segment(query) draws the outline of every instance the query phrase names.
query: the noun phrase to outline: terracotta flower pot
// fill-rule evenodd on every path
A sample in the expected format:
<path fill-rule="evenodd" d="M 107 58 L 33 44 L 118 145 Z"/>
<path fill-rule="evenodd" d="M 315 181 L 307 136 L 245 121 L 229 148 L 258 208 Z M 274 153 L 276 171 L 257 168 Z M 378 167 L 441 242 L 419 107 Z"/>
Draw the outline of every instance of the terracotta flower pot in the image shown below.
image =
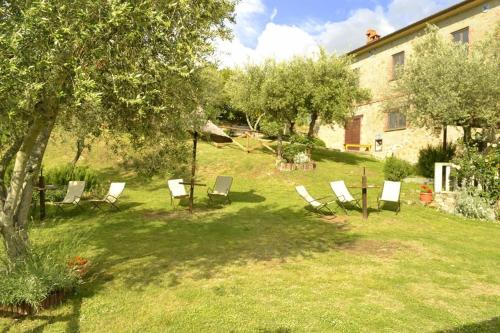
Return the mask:
<path fill-rule="evenodd" d="M 433 200 L 433 193 L 425 192 L 421 192 L 419 196 L 420 202 L 424 203 L 425 204 L 431 203 Z"/>

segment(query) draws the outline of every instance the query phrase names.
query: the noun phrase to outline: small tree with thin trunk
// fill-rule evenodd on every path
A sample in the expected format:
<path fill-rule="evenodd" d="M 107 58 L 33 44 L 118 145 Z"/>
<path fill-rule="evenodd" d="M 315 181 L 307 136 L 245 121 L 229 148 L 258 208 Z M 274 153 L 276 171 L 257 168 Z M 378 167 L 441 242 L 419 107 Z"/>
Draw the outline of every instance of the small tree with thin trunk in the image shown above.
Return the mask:
<path fill-rule="evenodd" d="M 318 119 L 326 123 L 335 123 L 343 125 L 348 117 L 353 115 L 355 104 L 369 99 L 370 95 L 369 90 L 359 87 L 359 74 L 351 68 L 351 59 L 345 56 L 341 57 L 334 55 L 328 55 L 324 49 L 321 49 L 317 58 L 301 59 L 304 76 L 304 80 L 303 85 L 306 87 L 304 99 L 305 104 L 303 108 L 310 117 L 308 135 L 311 139 L 315 133 L 315 129 Z"/>
<path fill-rule="evenodd" d="M 500 100 L 500 78 L 498 74 L 500 69 L 500 51 L 498 37 L 500 31 L 498 26 L 495 34 L 483 41 L 470 46 L 453 42 L 451 38 L 443 36 L 436 27 L 429 27 L 425 35 L 417 41 L 400 77 L 396 82 L 392 93 L 397 97 L 388 102 L 388 108 L 397 108 L 406 115 L 409 121 L 415 125 L 433 129 L 449 126 L 457 126 L 463 129 L 465 143 L 470 141 L 472 128 L 478 127 L 486 129 L 495 129 L 499 124 L 498 112 Z"/>

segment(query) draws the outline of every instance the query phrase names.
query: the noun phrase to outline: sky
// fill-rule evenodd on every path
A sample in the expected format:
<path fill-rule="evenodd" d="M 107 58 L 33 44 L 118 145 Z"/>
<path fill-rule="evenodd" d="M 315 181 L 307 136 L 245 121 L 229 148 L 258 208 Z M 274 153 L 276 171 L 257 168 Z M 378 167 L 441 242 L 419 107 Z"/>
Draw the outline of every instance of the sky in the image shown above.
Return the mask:
<path fill-rule="evenodd" d="M 229 25 L 233 32 L 233 39 L 229 41 L 216 41 L 216 51 L 215 56 L 221 67 L 233 67 L 243 65 L 248 62 L 257 63 L 269 58 L 285 60 L 297 55 L 310 55 L 317 51 L 320 46 L 331 52 L 340 55 L 363 45 L 366 40 L 365 31 L 370 28 L 374 29 L 383 36 L 457 3 L 461 0 L 297 0 L 240 0 L 236 6 L 235 17 L 236 23 Z"/>

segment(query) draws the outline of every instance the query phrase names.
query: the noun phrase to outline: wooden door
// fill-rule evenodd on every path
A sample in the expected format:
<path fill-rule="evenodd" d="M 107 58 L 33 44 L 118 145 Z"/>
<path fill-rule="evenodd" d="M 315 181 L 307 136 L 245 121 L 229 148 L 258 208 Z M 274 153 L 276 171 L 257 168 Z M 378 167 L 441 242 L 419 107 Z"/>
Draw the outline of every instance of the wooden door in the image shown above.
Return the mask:
<path fill-rule="evenodd" d="M 355 116 L 347 121 L 345 128 L 345 144 L 360 144 L 361 124 L 361 122 L 362 116 Z M 349 147 L 349 150 L 353 150 L 358 151 L 360 147 Z"/>

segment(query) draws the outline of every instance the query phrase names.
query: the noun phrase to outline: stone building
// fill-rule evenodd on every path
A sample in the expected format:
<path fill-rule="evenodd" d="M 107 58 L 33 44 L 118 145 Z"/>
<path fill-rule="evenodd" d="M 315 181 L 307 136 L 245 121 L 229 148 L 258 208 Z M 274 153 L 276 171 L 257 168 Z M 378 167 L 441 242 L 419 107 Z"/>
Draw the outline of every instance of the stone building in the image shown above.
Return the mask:
<path fill-rule="evenodd" d="M 442 133 L 437 133 L 421 128 L 414 127 L 406 121 L 405 116 L 395 110 L 384 110 L 384 98 L 396 79 L 394 69 L 399 65 L 404 65 L 406 59 L 412 55 L 412 45 L 422 34 L 428 24 L 436 25 L 441 33 L 456 41 L 471 44 L 483 38 L 494 29 L 500 20 L 500 0 L 485 1 L 479 0 L 467 0 L 432 15 L 422 20 L 405 27 L 386 36 L 379 36 L 376 31 L 371 29 L 367 31 L 367 43 L 348 53 L 354 57 L 353 68 L 359 71 L 361 86 L 370 90 L 372 94 L 372 100 L 356 107 L 355 116 L 347 122 L 346 126 L 328 125 L 321 125 L 318 130 L 318 135 L 326 144 L 330 148 L 345 150 L 345 144 L 353 144 L 347 150 L 355 150 L 368 151 L 376 157 L 381 158 L 392 155 L 405 159 L 411 162 L 416 162 L 419 150 L 429 144 L 436 145 L 442 143 Z M 455 140 L 463 135 L 462 131 L 457 128 L 448 127 L 447 132 L 448 142 Z M 368 145 L 357 149 L 356 144 Z"/>

